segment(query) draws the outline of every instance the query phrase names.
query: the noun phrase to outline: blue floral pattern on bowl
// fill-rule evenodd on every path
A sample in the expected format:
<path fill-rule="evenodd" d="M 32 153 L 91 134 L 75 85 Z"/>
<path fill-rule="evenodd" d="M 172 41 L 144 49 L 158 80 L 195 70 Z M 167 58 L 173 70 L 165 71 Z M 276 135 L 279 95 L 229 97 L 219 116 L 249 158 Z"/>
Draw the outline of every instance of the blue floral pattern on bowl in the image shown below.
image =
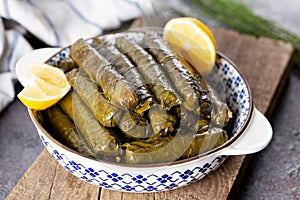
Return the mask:
<path fill-rule="evenodd" d="M 50 141 L 40 132 L 40 137 L 44 145 L 52 156 L 67 170 L 74 175 L 89 183 L 108 189 L 126 192 L 155 192 L 173 189 L 184 186 L 199 180 L 218 167 L 226 158 L 226 156 L 219 156 L 208 162 L 201 165 L 196 164 L 196 166 L 190 168 L 186 168 L 182 172 L 180 167 L 176 167 L 172 170 L 162 173 L 155 171 L 152 173 L 137 173 L 125 172 L 120 172 L 115 168 L 107 168 L 98 164 L 98 165 L 91 167 L 91 162 L 85 162 L 80 159 L 73 159 L 69 157 L 69 153 L 63 153 L 59 147 L 55 145 Z"/>

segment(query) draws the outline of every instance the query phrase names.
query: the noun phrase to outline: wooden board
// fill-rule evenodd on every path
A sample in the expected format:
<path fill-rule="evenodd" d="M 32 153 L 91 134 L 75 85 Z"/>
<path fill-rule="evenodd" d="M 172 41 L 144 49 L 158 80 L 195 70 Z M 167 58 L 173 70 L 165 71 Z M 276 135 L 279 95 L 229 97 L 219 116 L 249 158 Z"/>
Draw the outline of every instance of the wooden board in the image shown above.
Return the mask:
<path fill-rule="evenodd" d="M 242 180 L 243 171 L 247 164 L 248 156 L 231 156 L 216 170 L 202 180 L 188 186 L 170 191 L 146 194 L 138 194 L 117 192 L 104 189 L 94 186 L 79 179 L 69 173 L 63 168 L 44 149 L 37 159 L 20 180 L 16 186 L 8 196 L 7 199 L 89 199 L 99 199 L 103 200 L 110 199 L 117 199 L 130 200 L 135 199 L 146 200 L 163 200 L 170 199 L 174 200 L 197 199 L 227 199 L 229 195 L 240 180 Z M 287 80 L 290 69 L 290 63 L 293 52 L 293 47 L 289 44 L 264 38 L 258 38 L 240 34 L 236 32 L 218 28 L 219 29 L 212 29 L 217 41 L 218 49 L 236 63 L 250 85 L 254 100 L 255 106 L 268 117 L 272 114 L 273 108 L 275 107 L 284 85 Z"/>

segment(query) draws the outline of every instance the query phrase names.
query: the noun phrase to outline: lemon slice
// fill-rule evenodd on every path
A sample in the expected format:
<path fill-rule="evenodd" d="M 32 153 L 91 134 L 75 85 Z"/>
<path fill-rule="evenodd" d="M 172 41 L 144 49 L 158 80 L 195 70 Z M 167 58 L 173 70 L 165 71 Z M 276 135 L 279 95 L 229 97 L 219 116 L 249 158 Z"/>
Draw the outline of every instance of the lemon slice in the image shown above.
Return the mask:
<path fill-rule="evenodd" d="M 216 43 L 213 35 L 209 28 L 203 23 L 195 18 L 184 17 L 182 18 L 176 18 L 172 19 L 166 24 L 164 28 L 163 35 L 164 39 L 174 46 L 177 51 L 188 61 L 201 73 L 209 73 L 214 66 L 216 58 Z"/>
<path fill-rule="evenodd" d="M 18 97 L 23 104 L 28 107 L 34 109 L 38 110 L 42 110 L 47 108 L 53 105 L 57 102 L 63 97 L 67 94 L 71 87 L 63 71 L 57 68 L 47 64 L 41 63 L 35 63 L 28 66 L 22 75 L 22 79 L 28 83 L 22 91 L 18 95 Z"/>

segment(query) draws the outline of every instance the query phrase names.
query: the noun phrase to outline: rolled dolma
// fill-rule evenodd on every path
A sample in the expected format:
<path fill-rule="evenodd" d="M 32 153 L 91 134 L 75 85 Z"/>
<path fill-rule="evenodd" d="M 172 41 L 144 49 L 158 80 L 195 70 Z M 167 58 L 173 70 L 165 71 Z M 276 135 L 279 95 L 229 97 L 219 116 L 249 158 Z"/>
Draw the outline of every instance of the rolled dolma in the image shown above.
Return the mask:
<path fill-rule="evenodd" d="M 125 159 L 126 163 L 133 164 L 141 164 L 158 163 L 171 162 L 179 159 L 183 154 L 190 146 L 193 141 L 194 135 L 193 133 L 185 133 L 190 130 L 182 127 L 180 128 L 175 136 L 162 137 L 158 135 L 155 135 L 145 140 L 140 140 L 128 143 L 123 144 L 122 146 L 125 150 Z"/>
<path fill-rule="evenodd" d="M 67 72 L 73 69 L 74 68 L 78 68 L 78 66 L 74 60 L 73 60 L 69 57 L 65 57 L 65 58 L 61 60 L 57 63 L 57 67 L 61 69 L 65 72 Z"/>
<path fill-rule="evenodd" d="M 156 134 L 162 136 L 168 136 L 172 134 L 176 128 L 177 124 L 177 118 L 169 111 L 163 110 L 160 104 L 153 104 L 150 109 L 147 116 L 140 116 L 135 113 L 130 111 L 124 112 L 119 122 L 118 121 L 118 126 L 127 137 L 138 139 L 148 138 Z"/>
<path fill-rule="evenodd" d="M 141 139 L 150 137 L 153 133 L 151 126 L 148 120 L 148 119 L 143 116 L 138 115 L 134 112 L 130 111 L 125 111 L 127 112 L 123 112 L 122 117 L 121 116 L 119 123 L 118 121 L 118 126 L 122 132 L 125 136 L 126 137 L 130 139 Z"/>
<path fill-rule="evenodd" d="M 88 148 L 96 158 L 101 159 L 112 156 L 117 159 L 120 154 L 120 150 L 117 139 L 113 134 L 112 136 L 112 131 L 109 130 L 100 125 L 98 121 L 76 92 L 73 92 L 72 98 L 73 100 L 73 113 L 75 126 L 78 128 L 78 133 L 80 134 L 81 138 L 87 146 Z"/>
<path fill-rule="evenodd" d="M 57 106 L 53 106 L 43 111 L 45 125 L 53 137 L 59 141 L 63 144 L 70 148 L 87 156 L 91 156 L 91 153 L 80 138 L 77 131 L 75 126 L 71 119 Z"/>
<path fill-rule="evenodd" d="M 151 92 L 144 79 L 137 69 L 128 58 L 117 49 L 113 44 L 108 41 L 98 38 L 94 38 L 91 45 L 93 47 L 111 63 L 113 67 L 115 67 L 117 71 L 123 75 L 130 83 L 134 85 L 134 92 L 137 96 L 139 101 L 135 109 L 136 112 L 140 115 L 147 111 L 154 102 L 155 98 Z"/>
<path fill-rule="evenodd" d="M 72 119 L 73 119 L 72 102 L 72 91 L 71 91 L 61 99 L 58 103 L 59 107 Z"/>
<path fill-rule="evenodd" d="M 209 97 L 206 90 L 202 88 L 200 88 L 198 83 L 190 73 L 184 66 L 185 63 L 180 60 L 163 39 L 156 34 L 148 34 L 143 37 L 142 45 L 162 66 L 163 68 L 168 74 L 173 84 L 183 99 L 183 105 L 187 110 L 191 111 L 195 111 L 199 114 L 201 113 L 205 113 L 209 114 L 211 110 L 210 101 Z"/>
<path fill-rule="evenodd" d="M 225 101 L 226 101 L 225 97 L 227 97 L 221 94 L 225 93 L 223 87 L 223 80 L 218 79 L 214 76 L 205 76 L 208 80 L 208 82 L 205 81 L 203 76 L 197 72 L 194 68 L 184 61 L 182 62 L 185 62 L 185 66 L 187 69 L 193 76 L 197 81 L 199 84 L 199 86 L 206 90 L 209 96 L 211 101 L 211 105 L 212 109 L 210 119 L 211 117 L 211 122 L 218 126 L 219 127 L 223 127 L 227 126 L 230 120 L 232 119 L 233 115 Z M 218 91 L 213 89 L 212 84 L 213 84 L 219 89 Z M 220 97 L 220 94 L 224 99 L 223 101 Z M 218 72 L 214 72 L 212 73 L 216 73 Z"/>
<path fill-rule="evenodd" d="M 177 122 L 177 118 L 168 111 L 163 110 L 159 104 L 154 104 L 149 111 L 149 117 L 150 121 L 154 134 L 158 134 L 161 136 L 168 136 L 174 131 L 176 127 L 175 127 Z"/>
<path fill-rule="evenodd" d="M 187 127 L 191 127 L 191 129 L 197 132 L 199 128 L 197 123 L 200 118 L 201 117 L 197 114 L 191 111 L 189 111 L 185 108 L 182 106 L 178 106 L 174 108 L 174 110 L 178 117 L 180 121 L 180 125 L 186 126 Z"/>
<path fill-rule="evenodd" d="M 116 39 L 116 45 L 119 50 L 130 58 L 150 86 L 151 91 L 152 91 L 156 98 L 166 111 L 175 106 L 178 106 L 180 103 L 180 98 L 173 87 L 171 82 L 169 80 L 166 75 L 161 68 L 155 61 L 149 53 L 148 53 L 134 41 L 124 37 L 120 37 Z"/>
<path fill-rule="evenodd" d="M 104 97 L 103 93 L 99 87 L 94 83 L 84 71 L 76 69 L 74 69 L 66 74 L 68 80 L 73 88 L 99 121 L 101 125 L 108 127 L 112 127 L 116 126 L 116 121 L 118 120 L 121 113 L 121 109 L 109 103 L 107 99 Z"/>
<path fill-rule="evenodd" d="M 228 139 L 227 133 L 222 129 L 215 127 L 213 127 L 202 133 L 194 135 L 194 139 L 193 141 L 189 147 L 182 156 L 181 159 L 192 157 L 208 151 L 221 145 L 225 143 Z"/>
<path fill-rule="evenodd" d="M 126 78 L 116 71 L 114 67 L 101 55 L 98 52 L 82 39 L 79 39 L 71 46 L 70 51 L 70 57 L 89 75 L 92 80 L 96 81 L 99 86 L 101 87 L 106 98 L 113 104 L 121 107 L 125 109 L 130 108 L 134 108 L 138 102 L 138 98 L 134 92 L 134 88 L 126 79 Z"/>
<path fill-rule="evenodd" d="M 212 102 L 212 106 L 211 121 L 217 126 L 222 128 L 228 125 L 229 121 L 232 119 L 233 115 L 228 106 L 225 102 L 223 102 L 211 87 L 211 86 L 208 85 L 208 88 L 210 93 L 210 97 Z"/>

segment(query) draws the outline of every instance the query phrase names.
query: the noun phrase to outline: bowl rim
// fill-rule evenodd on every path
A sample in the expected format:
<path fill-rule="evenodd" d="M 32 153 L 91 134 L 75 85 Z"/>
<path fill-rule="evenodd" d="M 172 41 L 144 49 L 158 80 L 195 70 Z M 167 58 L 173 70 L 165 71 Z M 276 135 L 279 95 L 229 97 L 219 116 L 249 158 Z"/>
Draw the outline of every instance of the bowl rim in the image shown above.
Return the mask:
<path fill-rule="evenodd" d="M 159 163 L 137 164 L 118 163 L 110 161 L 102 160 L 84 155 L 64 145 L 57 140 L 49 133 L 46 130 L 34 115 L 35 110 L 28 108 L 28 111 L 31 118 L 36 127 L 49 139 L 61 148 L 78 156 L 81 156 L 96 162 L 99 162 L 103 164 L 107 164 L 114 165 L 120 167 L 126 167 L 133 168 L 137 167 L 141 168 L 158 167 L 183 164 L 196 160 L 200 159 L 204 159 L 207 157 L 211 156 L 234 143 L 245 131 L 246 127 L 247 128 L 253 113 L 254 107 L 253 103 L 253 99 L 250 87 L 247 81 L 242 74 L 235 63 L 221 52 L 217 51 L 217 58 L 222 58 L 226 60 L 237 72 L 241 77 L 245 83 L 245 85 L 249 94 L 249 112 L 246 118 L 245 122 L 237 133 L 228 140 L 228 141 L 221 145 L 208 151 L 192 157 L 183 159 L 182 160 L 174 161 Z M 53 57 L 71 46 L 66 47 L 62 48 L 56 53 L 44 62 L 46 63 L 50 61 Z M 96 37 L 101 37 L 100 35 Z M 88 40 L 91 38 L 87 39 Z"/>

